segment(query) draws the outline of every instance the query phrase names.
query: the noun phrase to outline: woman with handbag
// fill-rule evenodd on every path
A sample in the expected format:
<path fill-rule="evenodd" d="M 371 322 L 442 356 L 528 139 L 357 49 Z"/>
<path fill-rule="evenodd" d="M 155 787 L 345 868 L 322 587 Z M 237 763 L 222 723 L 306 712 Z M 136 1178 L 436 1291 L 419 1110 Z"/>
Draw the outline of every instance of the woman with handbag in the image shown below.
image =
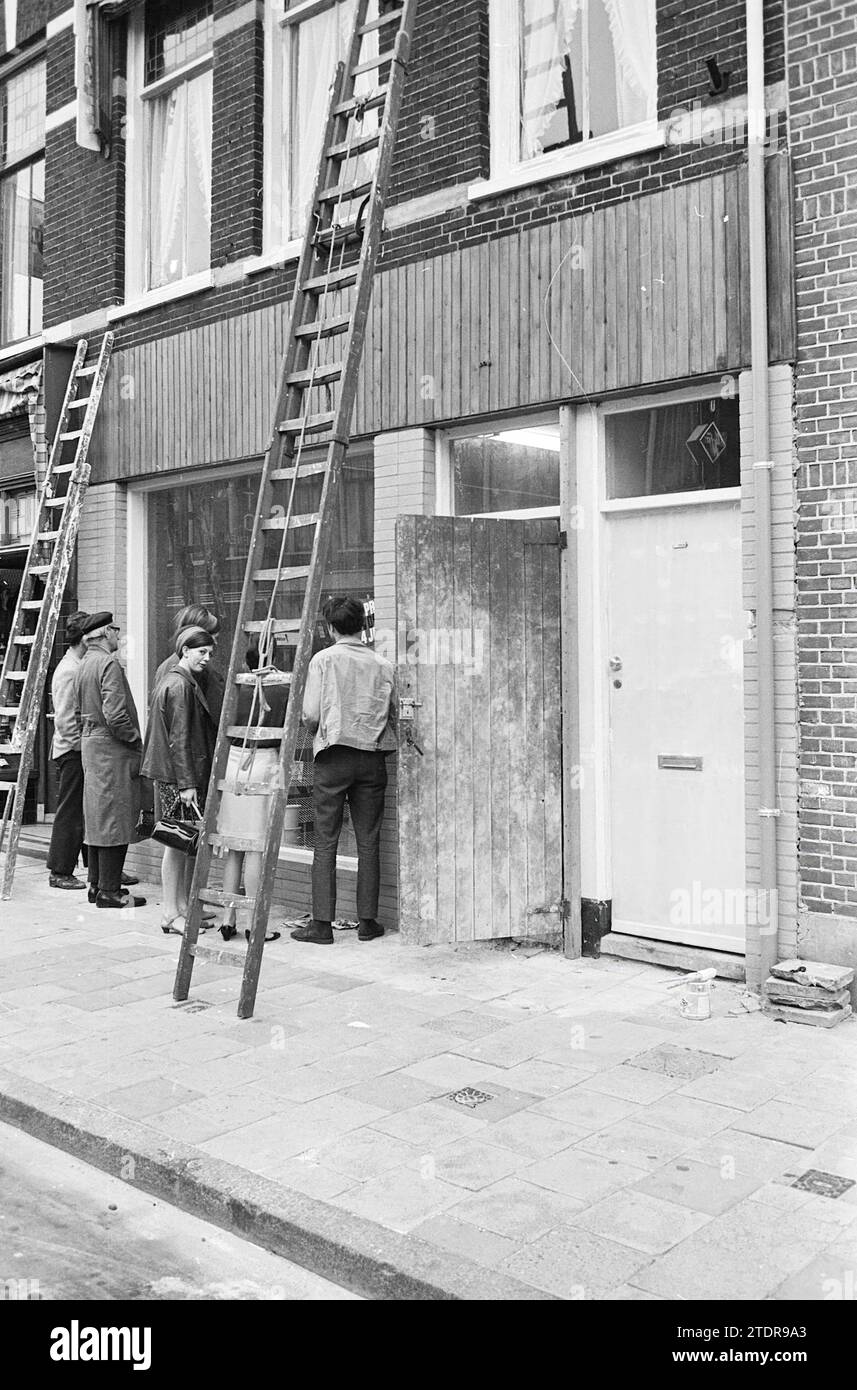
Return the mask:
<path fill-rule="evenodd" d="M 238 724 L 272 728 L 272 740 L 257 741 L 246 747 L 235 745 L 230 749 L 224 787 L 218 812 L 217 833 L 230 845 L 246 843 L 247 849 L 230 849 L 226 855 L 223 877 L 223 892 L 238 895 L 243 871 L 245 890 L 249 897 L 255 897 L 260 886 L 263 853 L 249 847 L 264 841 L 279 768 L 280 731 L 284 725 L 287 694 L 286 686 L 263 686 L 260 677 L 275 670 L 276 638 L 269 633 L 262 636 L 259 646 L 251 645 L 245 656 L 247 669 L 259 677 L 256 686 L 241 686 L 236 716 Z M 234 908 L 225 908 L 220 930 L 225 941 L 237 935 Z M 280 932 L 270 932 L 265 941 L 279 940 Z M 259 789 L 270 786 L 272 795 L 260 794 Z M 252 786 L 254 795 L 245 795 L 245 789 Z"/>
<path fill-rule="evenodd" d="M 153 691 L 141 773 L 154 782 L 160 827 L 168 836 L 162 863 L 164 910 L 161 926 L 162 932 L 183 935 L 193 863 L 188 852 L 195 838 L 183 832 L 182 821 L 200 819 L 211 772 L 216 730 L 208 702 L 196 677 L 207 668 L 214 648 L 211 633 L 200 627 L 188 627 L 178 634 L 174 645 L 178 663 L 163 675 Z"/>

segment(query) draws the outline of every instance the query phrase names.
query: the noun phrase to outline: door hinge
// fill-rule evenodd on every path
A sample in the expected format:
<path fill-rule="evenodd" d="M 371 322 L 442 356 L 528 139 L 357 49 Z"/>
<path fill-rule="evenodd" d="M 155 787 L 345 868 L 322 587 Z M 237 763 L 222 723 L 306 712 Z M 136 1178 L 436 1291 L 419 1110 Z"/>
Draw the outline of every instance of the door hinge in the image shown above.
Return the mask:
<path fill-rule="evenodd" d="M 534 916 L 557 916 L 563 925 L 569 920 L 570 914 L 570 903 L 567 899 L 563 898 L 554 904 L 527 908 L 526 913 L 527 917 Z"/>
<path fill-rule="evenodd" d="M 568 534 L 566 530 L 559 530 L 557 543 L 560 550 L 568 550 Z"/>

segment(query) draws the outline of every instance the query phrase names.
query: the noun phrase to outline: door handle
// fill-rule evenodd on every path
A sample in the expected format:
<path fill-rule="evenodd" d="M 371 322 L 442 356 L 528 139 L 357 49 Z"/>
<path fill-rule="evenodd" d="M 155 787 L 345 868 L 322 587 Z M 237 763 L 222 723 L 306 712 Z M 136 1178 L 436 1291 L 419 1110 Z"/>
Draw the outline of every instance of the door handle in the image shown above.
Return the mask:
<path fill-rule="evenodd" d="M 609 659 L 609 669 L 614 672 L 618 672 L 622 670 L 623 666 L 622 658 L 615 656 Z"/>

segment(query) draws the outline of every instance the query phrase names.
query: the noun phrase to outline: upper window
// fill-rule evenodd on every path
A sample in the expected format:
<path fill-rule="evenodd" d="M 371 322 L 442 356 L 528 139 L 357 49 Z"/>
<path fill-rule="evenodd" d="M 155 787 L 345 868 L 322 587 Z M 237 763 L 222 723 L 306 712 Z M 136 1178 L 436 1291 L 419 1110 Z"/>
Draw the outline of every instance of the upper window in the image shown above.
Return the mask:
<path fill-rule="evenodd" d="M 572 146 L 593 142 L 593 160 L 597 159 L 597 141 L 627 129 L 638 128 L 656 119 L 655 0 L 491 0 L 491 30 L 492 176 L 496 176 L 527 162 Z"/>
<path fill-rule="evenodd" d="M 614 500 L 740 487 L 739 407 L 737 399 L 724 399 L 718 395 L 710 399 L 659 405 L 655 407 L 608 413 L 605 420 L 607 467 L 607 499 Z"/>
<path fill-rule="evenodd" d="M 17 71 L 0 83 L 0 341 L 8 343 L 40 333 L 42 325 L 45 115 L 45 63 L 43 59 Z"/>
<path fill-rule="evenodd" d="M 269 32 L 269 60 L 265 69 L 270 75 L 271 102 L 266 103 L 268 155 L 266 185 L 267 211 L 267 242 L 272 248 L 304 236 L 318 166 L 330 93 L 337 63 L 346 59 L 356 12 L 356 0 L 323 0 L 309 5 L 306 0 L 280 0 L 280 12 L 274 14 Z M 348 182 L 360 182 L 366 159 L 354 156 L 342 170 Z M 357 94 L 373 91 L 379 81 L 377 71 L 358 75 L 354 89 Z M 377 34 L 369 34 L 360 52 L 364 62 L 377 50 Z M 371 134 L 378 112 L 364 114 L 359 134 Z M 377 14 L 377 4 L 370 0 L 368 20 Z"/>
<path fill-rule="evenodd" d="M 136 12 L 130 30 L 129 69 L 137 87 L 129 133 L 129 236 L 133 250 L 127 261 L 132 291 L 145 292 L 210 269 L 211 195 L 213 5 L 211 0 L 179 9 L 167 0 L 151 0 Z"/>

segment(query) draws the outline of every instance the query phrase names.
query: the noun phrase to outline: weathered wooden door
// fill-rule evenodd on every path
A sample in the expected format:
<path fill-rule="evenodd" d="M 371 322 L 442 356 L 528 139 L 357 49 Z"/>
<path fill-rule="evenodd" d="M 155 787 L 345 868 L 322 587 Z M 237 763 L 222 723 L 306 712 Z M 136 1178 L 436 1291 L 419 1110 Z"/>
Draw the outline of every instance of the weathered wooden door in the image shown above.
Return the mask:
<path fill-rule="evenodd" d="M 510 938 L 561 939 L 563 886 L 561 743 L 560 560 L 558 522 L 406 516 L 397 522 L 397 600 L 401 734 L 398 782 L 400 926 L 407 939 L 420 943 Z"/>

